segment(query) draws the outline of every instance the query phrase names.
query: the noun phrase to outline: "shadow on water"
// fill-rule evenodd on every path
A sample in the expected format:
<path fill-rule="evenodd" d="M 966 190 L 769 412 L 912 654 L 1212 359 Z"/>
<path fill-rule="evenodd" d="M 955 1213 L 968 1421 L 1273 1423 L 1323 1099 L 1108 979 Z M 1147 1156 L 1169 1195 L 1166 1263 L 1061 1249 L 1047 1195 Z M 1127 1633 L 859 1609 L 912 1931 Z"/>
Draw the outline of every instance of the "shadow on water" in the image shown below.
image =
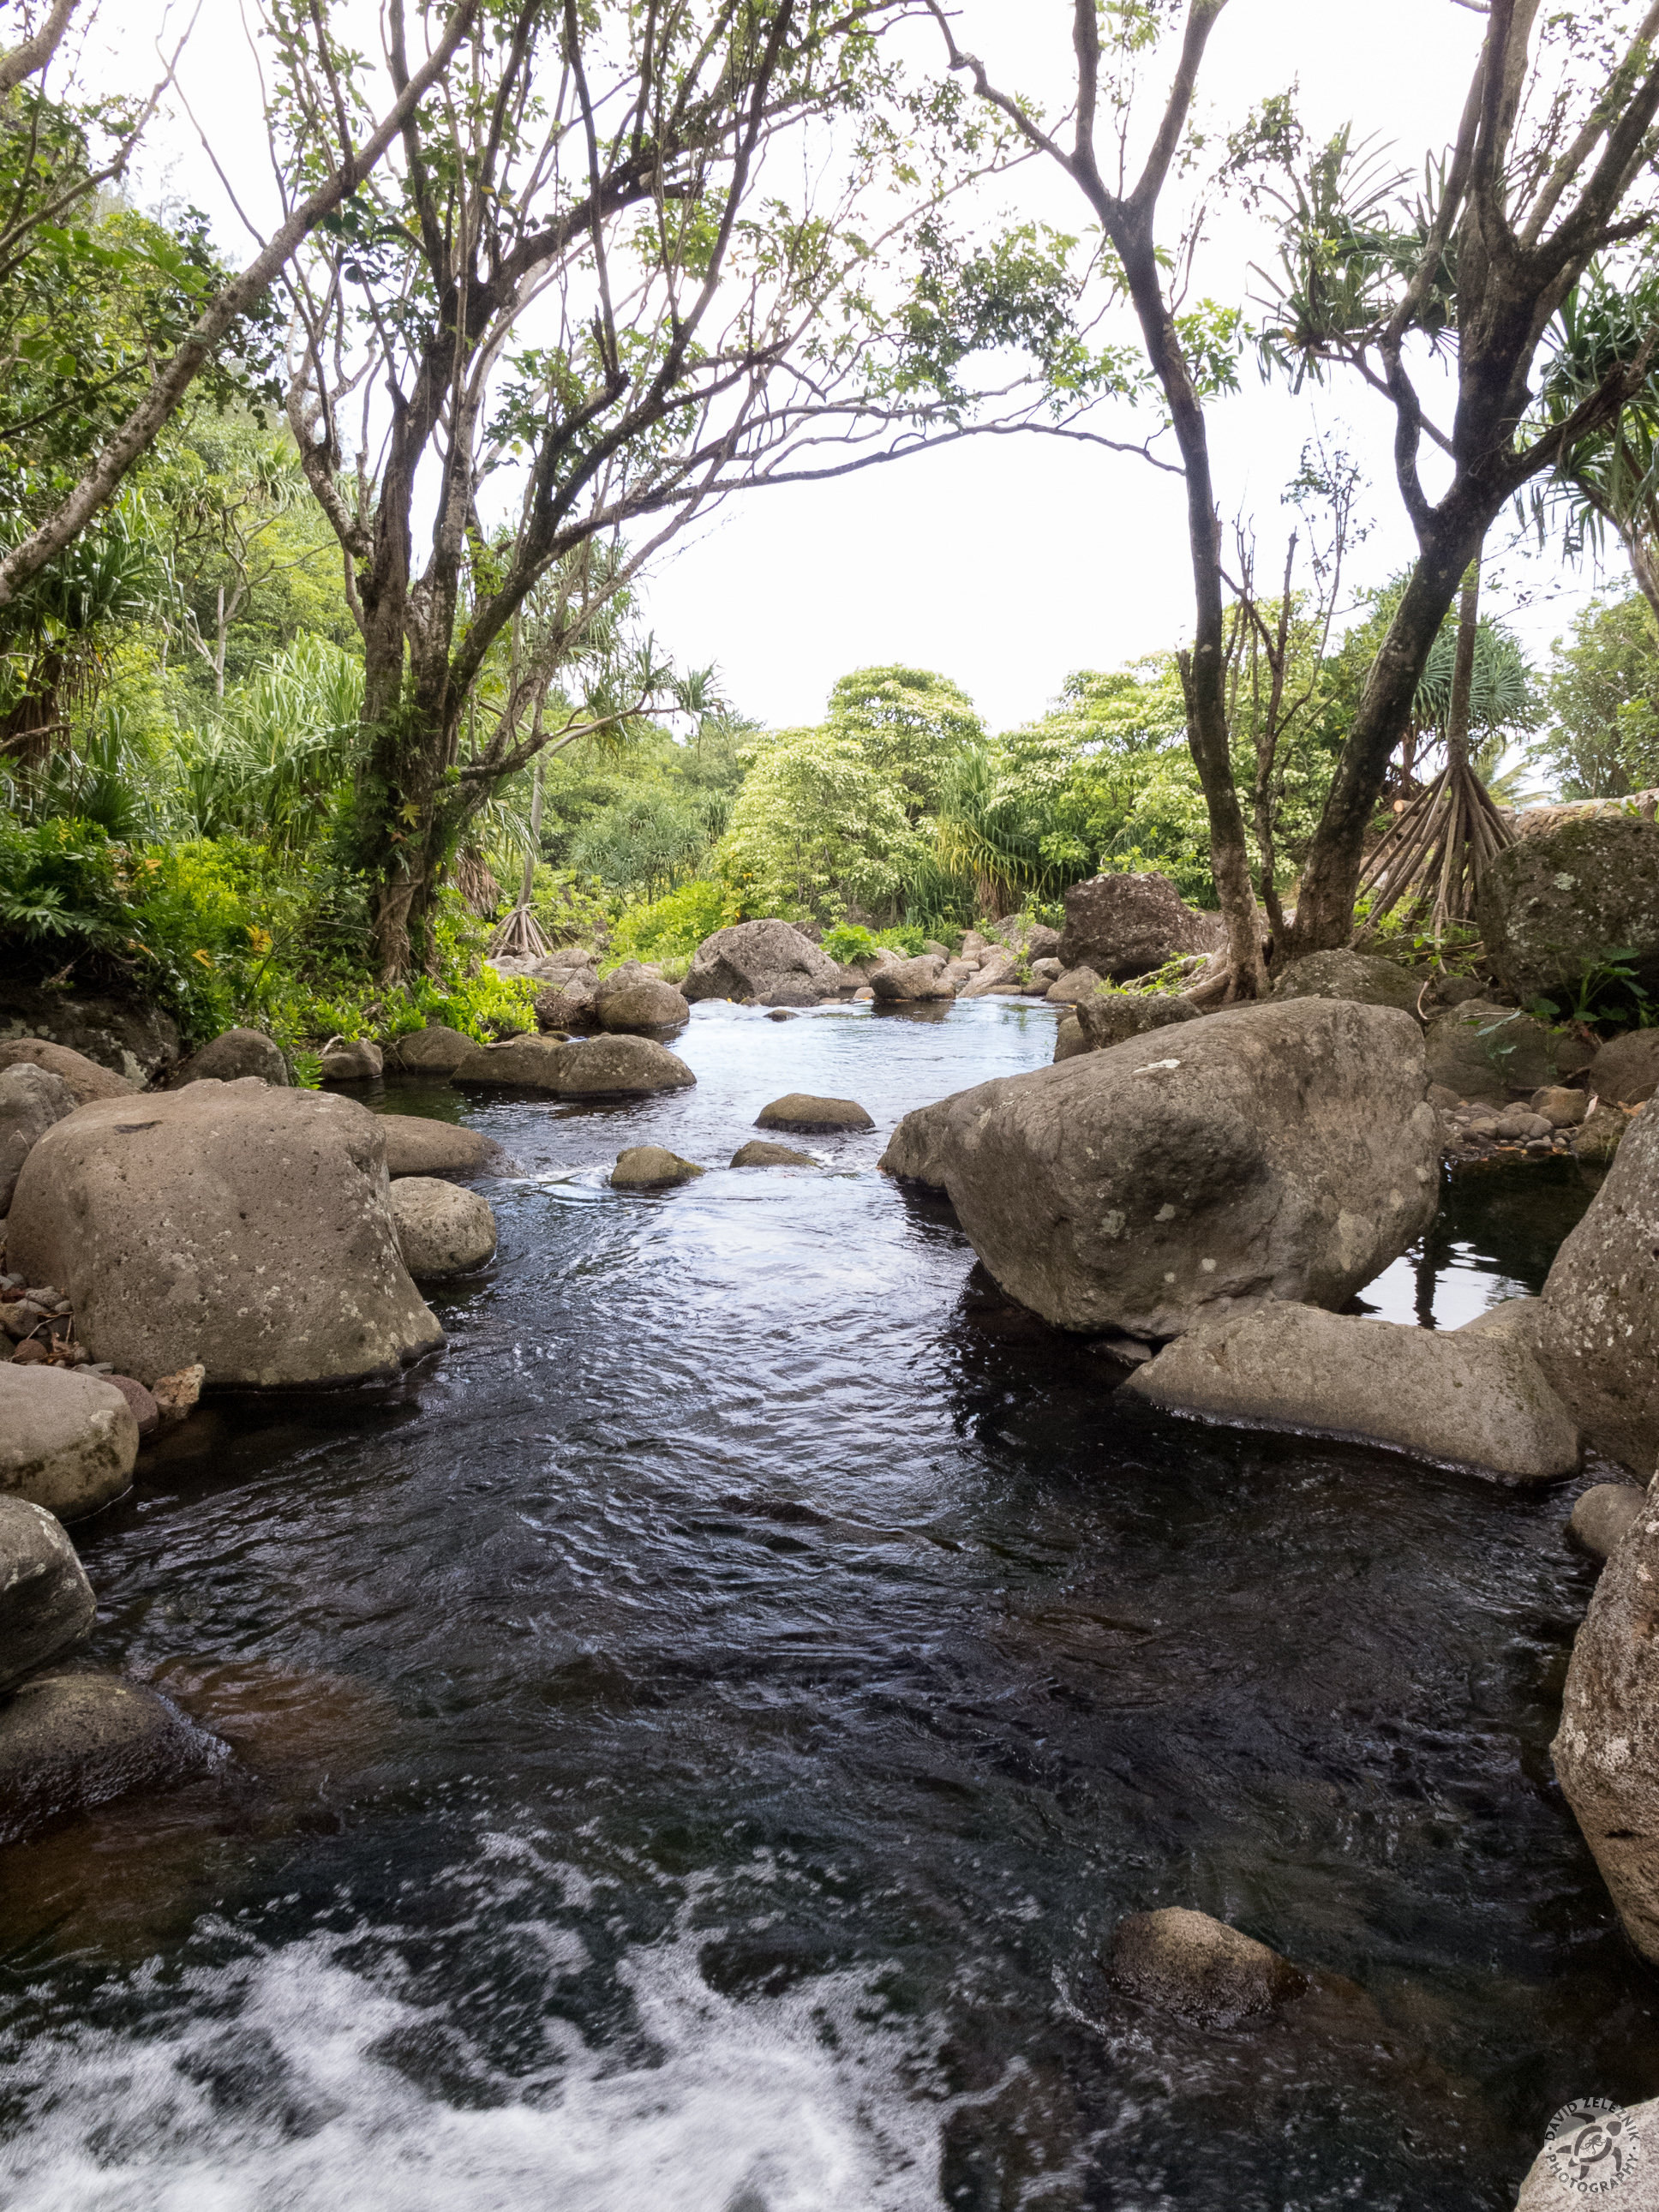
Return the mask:
<path fill-rule="evenodd" d="M 925 1022 L 838 1009 L 779 1025 L 732 1007 L 700 1008 L 680 1045 L 700 1084 L 668 1099 L 584 1109 L 404 1085 L 382 1102 L 486 1128 L 520 1170 L 488 1186 L 503 1231 L 495 1268 L 438 1297 L 448 1353 L 387 1395 L 225 1403 L 148 1460 L 137 1492 L 82 1535 L 101 1604 L 95 1657 L 156 1681 L 233 1743 L 230 1774 L 169 1799 L 113 1807 L 7 1853 L 3 2111 L 12 2204 L 666 2207 L 699 2212 L 880 2207 L 1507 2207 L 1550 2113 L 1571 2094 L 1645 2095 L 1659 2059 L 1650 1977 L 1632 1962 L 1551 1773 L 1547 1749 L 1590 1571 L 1560 1541 L 1571 1488 L 1535 1496 L 1364 1451 L 1133 1418 L 1112 1396 L 1119 1370 L 1001 1297 L 940 1200 L 899 1194 L 873 1167 L 898 1114 L 963 1085 L 1047 1060 L 1052 1015 L 982 1002 Z M 1204 2034 L 1116 1999 L 1098 1960 L 1121 1913 L 1171 1902 L 1220 1913 L 1329 1977 L 1316 1998 L 1257 2029 Z M 1454 1185 L 1431 1245 L 1366 1294 L 1407 1319 L 1534 1289 L 1589 1191 L 1553 1164 Z M 768 1098 L 797 1087 L 860 1098 L 877 1130 L 808 1146 L 823 1170 L 723 1171 Z M 665 1198 L 622 1197 L 602 1180 L 617 1150 L 649 1139 L 716 1169 Z"/>

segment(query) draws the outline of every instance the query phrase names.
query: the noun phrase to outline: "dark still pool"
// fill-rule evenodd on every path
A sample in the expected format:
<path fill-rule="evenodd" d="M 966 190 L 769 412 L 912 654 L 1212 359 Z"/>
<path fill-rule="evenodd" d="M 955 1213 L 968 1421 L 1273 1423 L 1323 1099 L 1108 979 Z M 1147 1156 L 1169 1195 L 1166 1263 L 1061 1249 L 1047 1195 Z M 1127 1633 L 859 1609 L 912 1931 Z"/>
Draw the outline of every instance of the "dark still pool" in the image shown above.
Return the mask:
<path fill-rule="evenodd" d="M 969 1083 L 1048 1060 L 1052 1015 L 988 1000 L 919 1018 L 836 1006 L 781 1023 L 732 1006 L 701 1006 L 680 1043 L 698 1087 L 638 1105 L 582 1109 L 404 1085 L 381 1102 L 488 1129 L 520 1170 L 484 1184 L 502 1230 L 494 1270 L 436 1298 L 449 1350 L 392 1393 L 210 1407 L 146 1460 L 133 1496 L 76 1532 L 101 1605 L 94 1660 L 156 1684 L 233 1747 L 227 1766 L 177 1795 L 118 1804 L 0 1854 L 5 1900 L 0 2163 L 11 2212 L 884 2212 L 885 2208 L 1213 2212 L 1509 2207 L 1553 2112 L 1572 2095 L 1647 2096 L 1659 2064 L 1650 1979 L 1631 1959 L 1547 1753 L 1591 1571 L 1561 1540 L 1575 1484 L 1528 1493 L 1376 1453 L 1133 1417 L 1111 1395 L 1121 1371 L 1002 1300 L 941 1202 L 905 1196 L 874 1164 L 897 1115 Z M 1570 1164 L 1476 1174 L 1449 1194 L 1433 1237 L 1366 1293 L 1391 1320 L 1452 1323 L 1540 1279 L 1589 1193 Z M 1186 2027 L 1116 1994 L 1100 1963 L 1121 1915 L 1168 1904 L 1220 1915 L 1327 1978 L 1322 2000 L 1226 2033 Z M 823 1169 L 725 1171 L 766 1101 L 794 1089 L 858 1098 L 877 1132 L 806 1143 Z M 613 1194 L 604 1179 L 620 1148 L 648 1140 L 719 1169 L 660 1197 Z"/>

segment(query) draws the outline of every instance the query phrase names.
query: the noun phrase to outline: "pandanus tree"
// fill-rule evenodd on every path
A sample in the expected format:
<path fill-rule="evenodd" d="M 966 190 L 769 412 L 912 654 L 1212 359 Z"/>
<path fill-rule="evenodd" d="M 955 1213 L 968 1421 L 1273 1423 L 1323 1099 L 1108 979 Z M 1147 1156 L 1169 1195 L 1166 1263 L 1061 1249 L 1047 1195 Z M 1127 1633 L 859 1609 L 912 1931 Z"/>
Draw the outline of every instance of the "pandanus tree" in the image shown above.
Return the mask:
<path fill-rule="evenodd" d="M 1569 549 L 1613 538 L 1628 557 L 1633 578 L 1656 615 L 1659 617 L 1659 361 L 1655 355 L 1655 333 L 1659 331 L 1659 266 L 1647 259 L 1623 271 L 1595 264 L 1564 301 L 1553 336 L 1555 344 L 1540 383 L 1538 413 L 1547 424 L 1567 423 L 1612 373 L 1646 363 L 1648 374 L 1607 422 L 1563 446 L 1553 476 L 1534 489 L 1533 507 L 1541 531 L 1552 508 L 1564 509 Z"/>
<path fill-rule="evenodd" d="M 1653 222 L 1652 131 L 1659 106 L 1659 6 L 1603 3 L 1541 18 L 1538 0 L 1492 0 L 1454 144 L 1408 199 L 1346 137 L 1317 151 L 1285 199 L 1283 279 L 1266 339 L 1275 357 L 1297 373 L 1346 367 L 1380 394 L 1395 416 L 1395 479 L 1419 552 L 1365 682 L 1309 854 L 1285 951 L 1292 957 L 1346 940 L 1375 811 L 1441 627 L 1500 509 L 1582 442 L 1607 430 L 1646 380 L 1648 352 L 1607 362 L 1554 421 L 1537 421 L 1529 383 L 1547 331 L 1592 263 Z M 1438 357 L 1455 382 L 1449 420 L 1436 421 L 1425 369 Z M 1467 822 L 1479 825 L 1479 793 L 1464 793 Z"/>

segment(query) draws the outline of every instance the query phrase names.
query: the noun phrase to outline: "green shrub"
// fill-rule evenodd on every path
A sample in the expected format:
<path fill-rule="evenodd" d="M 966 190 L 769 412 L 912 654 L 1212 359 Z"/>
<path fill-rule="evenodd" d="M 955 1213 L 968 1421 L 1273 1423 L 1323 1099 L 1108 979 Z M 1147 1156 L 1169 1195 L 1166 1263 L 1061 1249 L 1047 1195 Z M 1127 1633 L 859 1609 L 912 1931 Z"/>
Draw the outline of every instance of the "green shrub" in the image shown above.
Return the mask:
<path fill-rule="evenodd" d="M 580 875 L 574 872 L 538 864 L 532 877 L 530 911 L 550 945 L 604 942 L 610 930 L 610 913 L 604 890 L 596 878 Z"/>
<path fill-rule="evenodd" d="M 653 964 L 689 958 L 705 939 L 738 917 L 726 884 L 708 879 L 689 882 L 653 902 L 625 908 L 611 927 L 608 965 L 613 966 L 631 957 Z"/>

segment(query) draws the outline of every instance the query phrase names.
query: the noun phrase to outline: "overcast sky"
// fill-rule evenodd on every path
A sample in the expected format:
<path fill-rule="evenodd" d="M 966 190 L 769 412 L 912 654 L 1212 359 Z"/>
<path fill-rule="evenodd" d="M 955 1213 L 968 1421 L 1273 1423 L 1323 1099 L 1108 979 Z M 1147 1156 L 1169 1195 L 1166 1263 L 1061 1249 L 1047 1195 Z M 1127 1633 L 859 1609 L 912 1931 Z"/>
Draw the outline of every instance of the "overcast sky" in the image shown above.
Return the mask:
<path fill-rule="evenodd" d="M 994 728 L 1040 714 L 1072 669 L 1110 665 L 1183 641 L 1191 621 L 1181 483 L 1131 458 L 1034 437 L 970 441 L 836 483 L 735 497 L 664 560 L 647 586 L 647 614 L 661 643 L 684 666 L 717 663 L 732 702 L 771 726 L 817 720 L 832 681 L 853 666 L 898 660 L 945 671 L 969 690 Z M 1203 75 L 1211 123 L 1225 128 L 1258 100 L 1296 84 L 1303 118 L 1319 138 L 1345 122 L 1396 145 L 1401 166 L 1414 169 L 1451 134 L 1480 32 L 1480 18 L 1449 0 L 1395 0 L 1386 9 L 1330 6 L 1328 0 L 1231 0 L 1212 38 Z M 1281 545 L 1288 523 L 1279 496 L 1310 432 L 1334 433 L 1359 457 L 1370 483 L 1364 503 L 1374 527 L 1353 568 L 1356 582 L 1379 581 L 1413 551 L 1391 477 L 1389 412 L 1365 391 L 1346 383 L 1296 398 L 1245 365 L 1242 393 L 1213 406 L 1211 432 L 1223 513 L 1252 512 L 1264 550 Z M 181 81 L 197 117 L 210 131 L 241 191 L 260 193 L 258 98 L 234 9 L 212 0 L 198 19 Z M 1063 82 L 1071 9 L 1066 0 L 964 0 L 957 35 L 1008 84 L 1051 95 Z M 1512 616 L 1534 654 L 1542 654 L 1597 579 L 1560 565 L 1553 555 L 1503 560 L 1490 605 Z M 169 185 L 215 212 L 229 251 L 244 251 L 225 198 L 182 115 L 161 127 L 138 183 L 141 197 Z M 1082 230 L 1085 210 L 1064 179 L 1029 167 L 1000 190 L 1001 204 Z M 1233 301 L 1254 286 L 1244 264 L 1262 241 L 1237 225 L 1217 234 L 1199 287 Z M 106 8 L 119 71 L 143 70 L 161 9 Z"/>

